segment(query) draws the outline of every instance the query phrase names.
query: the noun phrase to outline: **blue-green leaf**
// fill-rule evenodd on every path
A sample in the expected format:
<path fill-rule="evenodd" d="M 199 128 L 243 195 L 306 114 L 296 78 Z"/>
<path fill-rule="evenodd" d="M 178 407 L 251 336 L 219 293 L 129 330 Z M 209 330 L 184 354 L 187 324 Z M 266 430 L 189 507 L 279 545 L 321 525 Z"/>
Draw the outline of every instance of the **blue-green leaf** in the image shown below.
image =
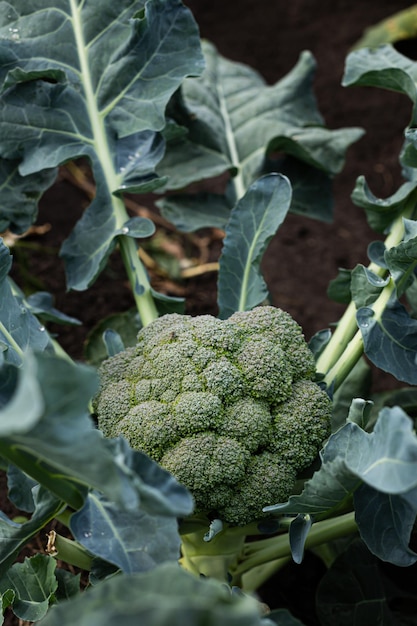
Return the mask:
<path fill-rule="evenodd" d="M 18 383 L 15 393 L 0 413 L 1 423 L 0 455 L 18 467 L 76 509 L 83 504 L 86 489 L 91 486 L 99 489 L 123 506 L 135 508 L 139 499 L 139 495 L 130 471 L 123 471 L 113 453 L 110 444 L 95 427 L 88 411 L 88 404 L 98 387 L 97 373 L 92 368 L 43 354 L 38 354 L 32 358 L 26 358 L 23 368 L 19 370 Z M 90 460 L 94 450 L 94 463 Z"/>
<path fill-rule="evenodd" d="M 417 562 L 417 554 L 409 548 L 410 539 L 416 517 L 417 507 L 417 489 L 413 489 L 405 495 L 393 495 L 377 491 L 367 485 L 362 485 L 355 494 L 354 498 L 356 513 L 356 521 L 362 538 L 372 553 L 386 561 L 402 567 L 406 567 Z"/>
<path fill-rule="evenodd" d="M 122 339 L 118 332 L 108 327 L 102 334 L 102 339 L 104 343 L 108 357 L 114 356 L 119 353 L 123 351 L 125 347 Z"/>
<path fill-rule="evenodd" d="M 9 280 L 8 276 L 12 263 L 12 258 L 8 248 L 0 237 L 0 363 L 4 361 L 19 366 L 22 362 L 22 353 L 28 349 L 42 351 L 50 347 L 50 338 L 44 327 L 35 316 L 31 314 L 22 295 L 14 290 L 13 283 Z"/>
<path fill-rule="evenodd" d="M 342 83 L 345 86 L 377 86 L 405 94 L 415 103 L 417 95 L 416 83 L 417 71 L 417 64 L 405 56 L 396 51 L 392 45 L 383 45 L 375 49 L 360 49 L 349 54 L 346 61 L 345 71 Z"/>
<path fill-rule="evenodd" d="M 313 353 L 316 360 L 317 360 L 323 350 L 330 340 L 332 335 L 331 329 L 323 329 L 314 334 L 308 343 L 310 349 Z"/>
<path fill-rule="evenodd" d="M 41 554 L 37 554 L 30 558 L 26 558 L 22 563 L 16 563 L 9 569 L 7 573 L 0 578 L 0 594 L 10 589 L 14 591 L 14 598 L 12 604 L 13 611 L 17 617 L 24 621 L 38 621 L 46 615 L 50 602 L 53 598 L 58 585 L 55 575 L 56 560 L 51 557 Z"/>
<path fill-rule="evenodd" d="M 73 598 L 80 593 L 80 582 L 81 574 L 74 574 L 70 571 L 65 569 L 57 568 L 55 571 L 55 576 L 57 580 L 58 585 L 55 596 L 59 602 L 65 599 Z"/>
<path fill-rule="evenodd" d="M 12 160 L 0 159 L 0 194 L 2 199 L 2 203 L 0 221 L 0 232 L 4 232 L 8 228 L 13 232 L 17 234 L 23 234 L 36 220 L 38 209 L 38 202 L 43 192 L 52 185 L 58 172 L 54 169 L 41 171 L 32 175 L 23 177 L 19 172 L 19 160 Z"/>
<path fill-rule="evenodd" d="M 160 174 L 169 176 L 168 188 L 181 189 L 193 182 L 217 177 L 223 174 L 230 175 L 233 194 L 228 199 L 232 207 L 258 177 L 271 171 L 286 174 L 295 188 L 292 211 L 331 220 L 331 202 L 329 192 L 329 177 L 342 169 L 346 148 L 363 134 L 360 129 L 343 129 L 331 131 L 324 127 L 312 89 L 316 61 L 309 52 L 303 52 L 293 70 L 274 85 L 267 85 L 259 73 L 249 67 L 222 57 L 211 43 L 202 42 L 207 68 L 200 78 L 185 81 L 168 112 L 187 132 L 168 140 L 166 155 L 157 169 Z M 195 230 L 194 219 L 198 219 L 198 214 L 185 205 L 183 212 L 179 202 L 170 198 L 160 202 L 163 213 L 168 212 L 176 225 L 189 225 L 190 230 Z M 286 157 L 284 164 L 274 158 L 279 153 L 285 153 Z M 213 217 L 217 219 L 219 201 Z M 209 204 L 204 212 L 209 216 Z M 203 199 L 197 193 L 195 200 Z"/>
<path fill-rule="evenodd" d="M 113 626 L 118 623 L 126 626 L 136 624 L 170 624 L 170 626 L 199 626 L 203 624 L 221 626 L 263 626 L 264 621 L 259 610 L 259 603 L 247 595 L 232 593 L 226 585 L 209 578 L 201 579 L 185 571 L 177 563 L 163 563 L 149 572 L 114 576 L 89 590 L 70 602 L 60 602 L 44 620 L 42 626 L 55 626 L 59 624 L 67 626 L 90 626 L 95 623 L 104 626 Z M 132 594 L 132 589 L 139 591 Z"/>
<path fill-rule="evenodd" d="M 82 156 L 90 160 L 98 193 L 63 246 L 62 255 L 66 263 L 68 287 L 83 290 L 91 284 L 104 265 L 114 245 L 114 240 L 123 224 L 125 214 L 121 199 L 114 195 L 131 190 L 140 191 L 152 190 L 163 181 L 157 181 L 153 168 L 163 154 L 163 142 L 155 134 L 165 126 L 165 106 L 186 75 L 199 73 L 203 66 L 197 27 L 188 9 L 178 0 L 121 0 L 116 6 L 111 0 L 78 3 L 68 0 L 51 1 L 29 5 L 23 0 L 15 0 L 12 10 L 6 12 L 0 30 L 0 84 L 4 87 L 0 104 L 0 157 L 19 162 L 19 175 L 29 176 Z"/>
<path fill-rule="evenodd" d="M 36 481 L 31 478 L 21 470 L 10 463 L 7 470 L 7 477 L 8 497 L 15 507 L 21 511 L 32 513 L 35 508 L 34 493 L 33 489 L 37 485 Z"/>
<path fill-rule="evenodd" d="M 130 473 L 140 496 L 141 509 L 150 514 L 172 517 L 185 517 L 192 513 L 194 506 L 193 499 L 189 491 L 168 472 L 142 452 L 132 449 L 123 437 L 107 440 L 119 465 L 126 474 Z"/>
<path fill-rule="evenodd" d="M 92 554 L 113 564 L 126 573 L 146 571 L 165 561 L 177 561 L 180 553 L 180 540 L 177 521 L 175 517 L 150 515 L 143 510 L 139 510 L 135 512 L 123 510 L 116 504 L 110 501 L 97 492 L 92 492 L 88 496 L 83 507 L 71 517 L 70 526 L 74 537 Z"/>
<path fill-rule="evenodd" d="M 415 272 L 417 265 L 417 222 L 413 220 L 404 219 L 404 235 L 403 239 L 398 245 L 393 247 L 386 251 L 385 258 L 388 267 L 395 280 L 396 285 L 397 297 L 400 298 L 413 281 Z"/>
<path fill-rule="evenodd" d="M 353 202 L 358 206 L 364 208 L 366 212 L 368 222 L 371 228 L 378 232 L 384 232 L 386 228 L 390 226 L 395 218 L 402 212 L 410 195 L 415 189 L 417 185 L 416 181 L 403 183 L 393 195 L 387 198 L 381 199 L 375 196 L 369 188 L 364 177 L 358 177 L 352 196 Z"/>
<path fill-rule="evenodd" d="M 404 306 L 399 301 L 395 300 L 388 303 L 380 318 L 375 317 L 373 309 L 369 307 L 360 308 L 357 312 L 357 322 L 361 331 L 366 355 L 377 367 L 393 375 L 399 380 L 412 384 L 417 384 L 417 321 L 411 318 Z"/>
<path fill-rule="evenodd" d="M 287 215 L 291 200 L 291 187 L 287 178 L 276 174 L 271 174 L 261 178 L 252 185 L 233 210 L 226 228 L 226 235 L 219 268 L 218 289 L 219 316 L 224 319 L 237 311 L 249 310 L 261 303 L 268 295 L 267 287 L 260 272 L 260 264 L 267 245 Z"/>
<path fill-rule="evenodd" d="M 347 269 L 343 268 L 339 268 L 338 274 L 336 278 L 331 280 L 328 285 L 327 294 L 329 298 L 339 303 L 345 304 L 349 304 L 351 300 L 351 280 L 352 270 Z"/>
<path fill-rule="evenodd" d="M 34 510 L 30 520 L 23 523 L 18 523 L 9 519 L 4 513 L 0 512 L 0 575 L 5 576 L 9 566 L 15 559 L 20 552 L 35 535 L 63 509 L 63 503 L 50 492 L 41 488 L 34 490 Z"/>
<path fill-rule="evenodd" d="M 150 219 L 146 218 L 138 217 L 134 217 L 125 222 L 123 226 L 119 230 L 120 234 L 123 234 L 135 238 L 143 238 L 148 237 L 154 234 L 156 228 L 154 223 Z"/>
<path fill-rule="evenodd" d="M 357 308 L 370 306 L 377 298 L 380 294 L 382 290 L 390 281 L 390 277 L 382 278 L 362 265 L 358 264 L 351 273 L 350 288 L 352 298 Z"/>
<path fill-rule="evenodd" d="M 350 423 L 330 438 L 325 448 L 325 454 L 331 458 L 336 458 L 343 454 L 347 468 L 371 487 L 388 494 L 399 494 L 408 492 L 417 486 L 417 439 L 413 430 L 412 420 L 398 407 L 382 409 L 379 416 L 373 432 L 369 434 L 364 431 L 355 424 Z"/>
<path fill-rule="evenodd" d="M 355 423 L 349 422 L 330 437 L 321 454 L 322 466 L 305 485 L 301 495 L 292 495 L 288 502 L 267 507 L 263 510 L 273 513 L 300 513 L 311 514 L 317 519 L 343 509 L 345 505 L 350 503 L 353 495 L 363 483 L 373 489 L 375 494 L 374 504 L 377 505 L 376 498 L 380 497 L 380 503 L 386 502 L 387 496 L 405 499 L 417 511 L 417 507 L 413 498 L 417 487 L 417 441 L 411 420 L 398 406 L 391 409 L 385 407 L 380 413 L 373 432 L 368 434 Z M 401 529 L 404 545 L 409 541 L 409 516 Z M 392 525 L 392 518 L 382 516 L 378 521 L 380 527 Z M 367 515 L 361 508 L 364 504 L 362 500 L 357 500 L 356 516 Z M 378 556 L 388 559 L 390 554 L 386 551 Z M 397 533 L 400 528 L 397 522 Z M 385 515 L 389 509 L 385 508 Z"/>
<path fill-rule="evenodd" d="M 385 256 L 386 248 L 384 242 L 378 240 L 370 243 L 368 246 L 367 252 L 369 260 L 384 269 L 387 269 L 387 265 L 385 260 Z"/>
<path fill-rule="evenodd" d="M 287 503 L 278 503 L 264 508 L 264 512 L 275 513 L 279 515 L 287 513 L 313 515 L 316 521 L 332 512 L 342 508 L 345 503 L 349 503 L 355 490 L 361 485 L 361 480 L 350 471 L 346 466 L 345 460 L 342 452 L 338 458 L 327 458 L 324 450 L 321 469 L 314 473 L 312 478 L 305 483 L 304 488 L 301 494 L 291 496 Z"/>
<path fill-rule="evenodd" d="M 401 600 L 397 597 L 393 603 L 387 588 L 388 586 L 384 579 L 380 565 L 377 560 L 360 540 L 354 540 L 349 545 L 336 559 L 322 579 L 317 590 L 316 605 L 320 624 L 329 625 L 337 622 L 338 626 L 369 626 L 373 624 L 388 626 L 398 625 L 402 622 L 394 608 L 396 603 Z"/>
<path fill-rule="evenodd" d="M 54 298 L 50 293 L 44 292 L 37 292 L 32 294 L 26 298 L 26 302 L 31 312 L 35 315 L 39 316 L 44 320 L 51 321 L 60 324 L 79 325 L 82 323 L 77 319 L 69 316 L 56 309 L 54 306 Z"/>
<path fill-rule="evenodd" d="M 192 232 L 206 227 L 223 229 L 224 230 L 229 219 L 231 211 L 233 207 L 233 202 L 229 202 L 227 194 L 223 195 L 205 192 L 194 194 L 189 194 L 181 193 L 170 195 L 163 199 L 156 202 L 161 211 L 162 215 L 169 221 L 174 224 L 178 230 L 186 232 Z"/>

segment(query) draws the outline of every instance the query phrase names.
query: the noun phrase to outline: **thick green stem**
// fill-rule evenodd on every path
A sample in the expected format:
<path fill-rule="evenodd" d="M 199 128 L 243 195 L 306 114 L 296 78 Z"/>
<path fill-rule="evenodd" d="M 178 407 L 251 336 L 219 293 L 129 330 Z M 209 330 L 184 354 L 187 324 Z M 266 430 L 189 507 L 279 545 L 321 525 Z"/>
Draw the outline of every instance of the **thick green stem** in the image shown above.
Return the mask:
<path fill-rule="evenodd" d="M 240 562 L 233 572 L 233 577 L 238 578 L 258 566 L 280 559 L 291 557 L 291 552 L 288 533 L 267 539 L 246 544 Z M 338 517 L 317 522 L 313 525 L 306 540 L 305 547 L 307 549 L 314 547 L 357 532 L 357 527 L 353 513 L 351 512 Z"/>
<path fill-rule="evenodd" d="M 209 577 L 225 582 L 229 582 L 229 578 L 230 572 L 234 569 L 243 550 L 245 538 L 245 536 L 229 534 L 227 529 L 217 535 L 209 542 L 203 540 L 206 533 L 206 529 L 182 536 L 182 557 L 179 561 L 183 567 L 194 574 Z"/>
<path fill-rule="evenodd" d="M 66 563 L 87 571 L 91 571 L 92 561 L 92 557 L 80 543 L 62 536 L 52 531 L 48 536 L 48 541 L 47 552 L 56 559 L 60 559 Z"/>
<path fill-rule="evenodd" d="M 329 342 L 318 359 L 316 364 L 317 372 L 325 375 L 324 382 L 328 385 L 333 385 L 335 390 L 345 379 L 363 354 L 363 342 L 361 333 L 358 329 L 356 318 L 356 304 L 352 301 L 348 306 Z M 387 250 L 399 244 L 404 236 L 404 218 L 409 218 L 414 214 L 416 203 L 416 196 L 412 193 L 403 212 L 393 222 L 389 233 L 384 243 Z M 392 278 L 371 307 L 379 319 L 395 288 Z M 386 269 L 382 268 L 374 263 L 370 263 L 367 269 L 381 277 L 385 277 L 388 273 Z"/>
<path fill-rule="evenodd" d="M 289 556 L 274 560 L 253 568 L 241 576 L 240 581 L 234 576 L 233 583 L 237 585 L 246 593 L 252 593 L 256 591 L 275 574 L 288 564 L 291 560 L 291 556 Z"/>
<path fill-rule="evenodd" d="M 141 320 L 143 326 L 147 326 L 158 317 L 158 312 L 152 294 L 151 288 L 146 271 L 139 257 L 135 241 L 130 237 L 122 234 L 119 238 L 120 251 L 133 292 L 136 304 Z"/>

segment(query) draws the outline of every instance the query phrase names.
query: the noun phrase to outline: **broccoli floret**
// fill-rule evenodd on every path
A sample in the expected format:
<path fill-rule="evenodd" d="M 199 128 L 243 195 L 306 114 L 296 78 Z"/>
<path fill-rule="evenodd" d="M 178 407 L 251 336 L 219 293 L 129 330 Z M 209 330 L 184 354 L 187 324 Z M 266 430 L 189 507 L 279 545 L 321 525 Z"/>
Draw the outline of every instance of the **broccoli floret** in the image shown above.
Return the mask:
<path fill-rule="evenodd" d="M 101 387 L 94 404 L 99 426 L 107 437 L 123 435 L 133 448 L 141 450 L 157 461 L 190 489 L 195 499 L 196 511 L 220 518 L 232 525 L 244 525 L 263 517 L 262 507 L 287 499 L 293 492 L 299 473 L 312 464 L 330 430 L 331 403 L 327 395 L 313 380 L 315 372 L 314 358 L 306 343 L 300 327 L 288 313 L 271 306 L 262 306 L 248 312 L 238 312 L 225 321 L 207 315 L 195 317 L 173 314 L 163 316 L 139 332 L 137 345 L 104 361 L 100 369 Z"/>

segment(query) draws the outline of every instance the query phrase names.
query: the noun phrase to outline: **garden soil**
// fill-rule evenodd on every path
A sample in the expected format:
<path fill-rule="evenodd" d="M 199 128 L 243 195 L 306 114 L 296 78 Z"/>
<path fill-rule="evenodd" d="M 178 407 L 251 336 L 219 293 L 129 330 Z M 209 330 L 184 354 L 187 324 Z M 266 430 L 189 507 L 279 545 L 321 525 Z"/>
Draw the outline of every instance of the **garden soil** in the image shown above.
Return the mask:
<path fill-rule="evenodd" d="M 345 307 L 329 300 L 326 293 L 328 282 L 337 275 L 338 267 L 351 268 L 358 263 L 367 264 L 367 246 L 375 237 L 367 226 L 364 212 L 354 205 L 350 198 L 357 177 L 364 174 L 375 196 L 388 197 L 402 182 L 398 158 L 405 128 L 411 117 L 411 104 L 405 96 L 372 88 L 342 88 L 341 83 L 346 55 L 367 27 L 400 10 L 410 6 L 409 2 L 397 0 L 243 0 L 187 0 L 199 24 L 202 37 L 211 40 L 223 55 L 256 68 L 270 84 L 275 82 L 291 70 L 303 50 L 311 50 L 317 61 L 315 88 L 319 107 L 329 129 L 360 125 L 366 132 L 362 139 L 350 148 L 344 170 L 334 181 L 334 221 L 329 225 L 296 215 L 289 217 L 271 243 L 264 260 L 264 274 L 270 289 L 272 303 L 289 311 L 303 327 L 307 338 L 338 320 Z M 55 293 L 58 308 L 82 321 L 80 328 L 53 327 L 66 350 L 76 359 L 83 359 L 82 344 L 94 324 L 103 316 L 132 307 L 133 301 L 121 266 L 116 256 L 90 290 L 84 293 L 67 293 L 63 286 L 64 280 L 63 268 L 53 252 L 68 234 L 88 201 L 87 195 L 62 172 L 53 188 L 47 192 L 41 202 L 38 225 L 47 227 L 47 232 L 25 238 L 25 247 L 16 248 L 15 278 L 22 284 Z M 168 285 L 168 291 L 186 295 L 188 313 L 216 313 L 216 275 L 210 272 Z M 308 624 L 316 624 L 312 602 L 314 589 L 321 572 L 315 560 L 311 566 L 286 571 L 285 580 L 278 583 L 283 591 L 295 586 L 298 592 L 294 602 L 298 617 Z M 206 260 L 215 260 L 220 241 L 216 235 L 204 233 L 198 242 L 208 246 Z M 412 41 L 404 50 L 415 58 Z M 36 276 L 37 285 L 30 281 L 26 269 Z M 271 603 L 279 602 L 275 586 Z M 306 600 L 302 608 L 297 601 L 301 596 Z M 145 205 L 147 199 L 135 199 Z"/>

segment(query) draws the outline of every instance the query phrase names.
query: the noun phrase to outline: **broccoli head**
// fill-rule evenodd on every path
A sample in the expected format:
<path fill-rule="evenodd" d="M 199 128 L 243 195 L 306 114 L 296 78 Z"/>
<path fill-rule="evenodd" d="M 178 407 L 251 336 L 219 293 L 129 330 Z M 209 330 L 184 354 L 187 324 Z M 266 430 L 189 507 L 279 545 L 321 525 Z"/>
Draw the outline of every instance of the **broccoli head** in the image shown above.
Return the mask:
<path fill-rule="evenodd" d="M 140 331 L 136 345 L 104 361 L 99 370 L 101 385 L 94 406 L 100 428 L 107 437 L 123 435 L 132 447 L 148 454 L 189 488 L 195 499 L 196 511 L 220 518 L 233 525 L 243 525 L 261 518 L 263 506 L 286 500 L 293 491 L 298 475 L 314 461 L 330 429 L 331 403 L 326 393 L 314 382 L 315 361 L 299 326 L 288 313 L 271 306 L 262 306 L 247 312 L 238 312 L 225 321 L 208 315 L 194 317 L 168 313 Z"/>

